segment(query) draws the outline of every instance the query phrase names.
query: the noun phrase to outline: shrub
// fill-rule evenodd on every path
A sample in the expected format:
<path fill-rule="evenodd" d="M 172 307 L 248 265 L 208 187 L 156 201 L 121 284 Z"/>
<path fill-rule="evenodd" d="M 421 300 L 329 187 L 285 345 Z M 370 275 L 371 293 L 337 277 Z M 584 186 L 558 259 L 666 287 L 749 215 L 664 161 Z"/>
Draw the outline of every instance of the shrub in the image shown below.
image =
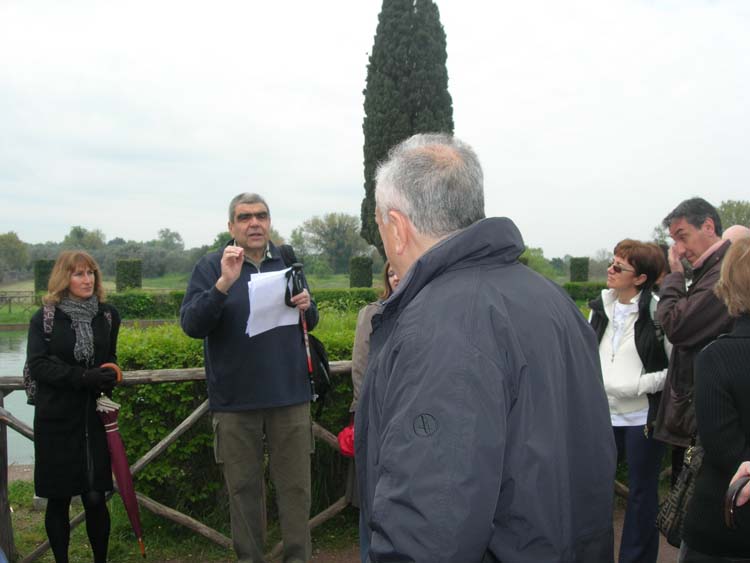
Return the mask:
<path fill-rule="evenodd" d="M 377 291 L 372 288 L 352 288 L 348 289 L 321 289 L 314 291 L 313 296 L 321 312 L 330 310 L 343 312 L 344 311 L 357 311 L 362 307 L 367 304 L 377 300 Z"/>
<path fill-rule="evenodd" d="M 128 259 L 126 260 L 118 260 L 116 264 L 116 288 L 118 292 L 133 288 L 142 288 L 142 262 L 138 259 Z"/>
<path fill-rule="evenodd" d="M 211 427 L 209 417 L 205 417 L 136 476 L 137 488 L 162 503 L 190 513 L 205 514 L 214 510 L 216 504 L 216 496 L 221 487 L 221 475 L 213 459 Z M 201 382 L 155 384 L 117 388 L 114 399 L 122 404 L 119 427 L 128 451 L 129 459 L 132 463 L 143 455 L 164 437 L 206 399 L 206 384 Z M 177 325 L 163 325 L 158 327 L 143 329 L 122 327 L 118 342 L 118 361 L 123 370 L 191 368 L 203 366 L 202 341 L 188 338 Z"/>
<path fill-rule="evenodd" d="M 40 259 L 34 262 L 34 291 L 37 293 L 42 292 L 46 292 L 48 288 L 48 283 L 55 260 Z"/>
<path fill-rule="evenodd" d="M 108 301 L 117 308 L 123 319 L 167 319 L 179 317 L 179 311 L 185 292 L 181 291 L 159 292 L 147 292 L 135 289 L 108 295 Z"/>
<path fill-rule="evenodd" d="M 566 282 L 563 287 L 575 302 L 587 302 L 599 296 L 601 290 L 607 287 L 605 282 Z"/>
<path fill-rule="evenodd" d="M 167 505 L 199 517 L 211 516 L 229 521 L 222 478 L 213 458 L 213 436 L 210 419 L 207 415 L 166 451 L 136 476 L 138 490 Z M 205 381 L 196 382 L 142 385 L 118 388 L 114 399 L 122 404 L 120 430 L 127 447 L 130 462 L 137 460 L 174 428 L 207 398 Z M 192 368 L 203 366 L 202 340 L 188 338 L 176 324 L 143 329 L 122 327 L 118 344 L 118 361 L 124 370 Z M 314 513 L 321 511 L 343 495 L 348 461 L 324 444 L 318 443 L 312 461 L 313 483 L 312 509 Z M 323 315 L 315 333 L 324 343 L 331 361 L 350 359 L 357 314 L 357 309 L 345 312 L 331 311 Z M 350 377 L 340 377 L 333 380 L 319 423 L 335 434 L 349 421 L 348 410 L 352 395 Z M 275 515 L 274 504 L 269 504 L 271 518 Z M 312 412 L 317 411 L 317 404 L 311 404 Z"/>
<path fill-rule="evenodd" d="M 571 258 L 570 263 L 570 282 L 587 282 L 589 275 L 589 257 L 578 257 L 576 258 Z"/>
<path fill-rule="evenodd" d="M 353 256 L 350 260 L 349 266 L 350 278 L 350 288 L 372 287 L 373 278 L 372 267 L 372 259 L 368 256 Z"/>

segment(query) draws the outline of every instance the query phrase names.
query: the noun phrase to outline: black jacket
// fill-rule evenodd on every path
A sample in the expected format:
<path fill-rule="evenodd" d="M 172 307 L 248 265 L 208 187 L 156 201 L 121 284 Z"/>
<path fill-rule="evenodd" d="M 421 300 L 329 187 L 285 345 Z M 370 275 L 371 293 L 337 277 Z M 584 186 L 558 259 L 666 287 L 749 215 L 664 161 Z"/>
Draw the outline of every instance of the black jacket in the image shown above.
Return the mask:
<path fill-rule="evenodd" d="M 731 479 L 741 462 L 750 460 L 750 316 L 744 315 L 737 320 L 734 330 L 705 347 L 695 360 L 695 406 L 698 435 L 705 450 L 702 466 L 698 475 L 694 494 L 686 517 L 683 538 L 691 548 L 705 554 L 727 557 L 750 558 L 750 503 L 740 508 L 737 515 L 738 530 L 730 530 L 724 525 L 723 514 L 724 495 Z"/>
<path fill-rule="evenodd" d="M 75 335 L 70 317 L 56 307 L 52 333 L 48 341 L 44 333 L 41 309 L 34 314 L 30 322 L 27 349 L 27 359 L 31 376 L 37 383 L 34 423 L 35 441 L 35 491 L 38 496 L 52 498 L 73 496 L 89 490 L 104 491 L 113 489 L 109 455 L 103 424 L 95 411 L 97 394 L 82 388 L 81 381 L 86 367 L 74 359 Z M 94 366 L 116 361 L 116 344 L 121 320 L 115 308 L 107 304 L 100 304 L 98 313 L 92 321 L 95 355 Z M 105 310 L 111 313 L 111 326 L 104 314 Z"/>
<path fill-rule="evenodd" d="M 638 316 L 634 328 L 636 349 L 646 373 L 662 370 L 668 367 L 668 360 L 664 347 L 663 340 L 664 336 L 661 329 L 651 316 L 650 306 L 653 295 L 651 289 L 643 289 L 638 302 Z M 607 327 L 609 320 L 604 310 L 603 301 L 601 295 L 588 303 L 592 313 L 591 324 L 596 333 L 598 342 L 600 342 Z M 661 392 L 648 394 L 649 408 L 647 418 L 649 429 L 653 428 L 653 424 L 655 420 L 661 398 Z"/>
<path fill-rule="evenodd" d="M 599 563 L 613 560 L 612 514 L 615 449 L 594 332 L 564 290 L 517 261 L 524 247 L 518 228 L 507 218 L 487 218 L 438 243 L 415 262 L 393 296 L 385 302 L 383 313 L 374 317 L 369 365 L 356 415 L 355 450 L 363 516 L 370 529 L 370 561 L 461 562 L 589 561 Z"/>
<path fill-rule="evenodd" d="M 311 401 L 311 392 L 302 330 L 299 325 L 280 326 L 249 338 L 245 331 L 249 313 L 248 281 L 258 268 L 244 261 L 240 277 L 225 295 L 214 286 L 221 274 L 221 258 L 223 250 L 209 254 L 200 259 L 193 270 L 180 311 L 181 326 L 188 336 L 204 339 L 204 355 L 210 407 L 212 411 L 241 411 L 293 405 Z M 279 271 L 286 268 L 278 247 L 270 243 L 271 258 L 266 257 L 261 264 L 261 272 Z M 315 302 L 305 313 L 309 331 L 313 329 L 319 320 Z"/>

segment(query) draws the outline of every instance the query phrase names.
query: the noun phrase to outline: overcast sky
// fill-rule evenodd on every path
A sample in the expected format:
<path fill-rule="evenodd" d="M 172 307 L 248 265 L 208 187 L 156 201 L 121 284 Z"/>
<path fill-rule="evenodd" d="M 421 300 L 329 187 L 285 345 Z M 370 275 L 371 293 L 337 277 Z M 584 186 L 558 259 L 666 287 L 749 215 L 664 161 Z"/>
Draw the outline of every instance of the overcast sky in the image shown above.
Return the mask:
<path fill-rule="evenodd" d="M 258 191 L 269 201 L 274 225 L 284 237 L 309 217 L 335 211 L 358 215 L 363 194 L 362 149 L 363 89 L 381 2 L 377 0 L 254 2 L 0 0 L 0 233 L 15 231 L 24 242 L 61 241 L 73 225 L 102 230 L 107 238 L 150 240 L 164 227 L 181 233 L 188 247 L 207 244 L 226 226 L 228 201 L 239 191 Z M 515 219 L 529 246 L 542 247 L 546 256 L 591 255 L 625 237 L 648 238 L 654 226 L 681 200 L 699 194 L 716 205 L 726 199 L 750 199 L 750 2 L 718 0 L 565 0 L 437 0 L 448 44 L 449 89 L 453 98 L 455 133 L 475 148 L 485 169 L 486 213 Z"/>

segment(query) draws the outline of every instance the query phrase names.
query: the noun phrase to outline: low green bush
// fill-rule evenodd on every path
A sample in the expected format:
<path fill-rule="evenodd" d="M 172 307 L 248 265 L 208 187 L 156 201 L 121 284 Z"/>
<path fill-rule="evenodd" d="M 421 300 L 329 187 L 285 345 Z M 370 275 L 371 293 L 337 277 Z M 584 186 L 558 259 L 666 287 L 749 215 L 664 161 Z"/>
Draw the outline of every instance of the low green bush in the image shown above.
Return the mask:
<path fill-rule="evenodd" d="M 358 311 L 361 307 L 378 299 L 378 290 L 374 288 L 350 288 L 348 289 L 318 289 L 313 292 L 313 296 L 321 313 L 325 311 Z"/>
<path fill-rule="evenodd" d="M 132 289 L 126 291 L 108 294 L 107 298 L 109 302 L 117 308 L 122 318 L 129 319 L 167 319 L 179 317 L 179 311 L 186 291 L 155 292 Z M 378 290 L 374 288 L 343 288 L 341 289 L 320 289 L 313 292 L 313 296 L 321 312 L 328 311 L 335 311 L 342 312 L 352 310 L 356 311 L 365 305 L 376 300 L 378 295 Z"/>
<path fill-rule="evenodd" d="M 137 488 L 146 494 L 167 505 L 189 513 L 204 514 L 215 510 L 217 494 L 221 487 L 221 476 L 213 460 L 211 427 L 209 417 L 205 417 L 136 476 Z M 155 384 L 118 388 L 113 398 L 122 404 L 119 426 L 131 463 L 142 456 L 164 437 L 206 399 L 206 384 L 201 382 Z M 173 369 L 199 367 L 203 365 L 202 341 L 188 338 L 177 325 L 163 325 L 145 329 L 122 327 L 118 341 L 118 362 L 123 370 L 144 370 Z"/>
<path fill-rule="evenodd" d="M 132 289 L 126 291 L 110 294 L 106 297 L 110 303 L 116 307 L 122 318 L 129 319 L 164 319 L 177 318 L 185 291 L 153 292 Z"/>
<path fill-rule="evenodd" d="M 577 302 L 587 302 L 599 296 L 602 289 L 606 289 L 606 282 L 565 282 L 563 287 L 573 300 Z"/>
<path fill-rule="evenodd" d="M 206 416 L 159 457 L 136 476 L 137 489 L 167 505 L 201 518 L 228 518 L 226 496 L 221 475 L 213 457 L 213 437 L 210 418 Z M 184 383 L 152 384 L 118 388 L 114 399 L 122 404 L 120 428 L 132 464 L 163 438 L 207 398 L 205 381 Z M 202 340 L 188 338 L 175 324 L 148 328 L 122 327 L 118 344 L 118 361 L 124 370 L 149 370 L 199 367 L 203 365 Z M 347 461 L 323 443 L 318 443 L 312 460 L 313 484 L 312 512 L 317 513 L 336 501 L 344 492 Z M 330 361 L 350 359 L 358 311 L 339 312 L 332 310 L 321 315 L 321 320 L 314 332 L 326 346 Z M 336 434 L 348 422 L 348 410 L 352 395 L 350 377 L 338 377 L 333 379 L 333 387 L 327 397 L 319 423 Z M 275 503 L 269 502 L 269 517 L 275 518 Z M 317 404 L 311 404 L 312 412 L 317 412 Z"/>
<path fill-rule="evenodd" d="M 116 287 L 118 292 L 130 289 L 137 289 L 142 287 L 142 261 L 139 259 L 121 259 L 116 261 Z"/>

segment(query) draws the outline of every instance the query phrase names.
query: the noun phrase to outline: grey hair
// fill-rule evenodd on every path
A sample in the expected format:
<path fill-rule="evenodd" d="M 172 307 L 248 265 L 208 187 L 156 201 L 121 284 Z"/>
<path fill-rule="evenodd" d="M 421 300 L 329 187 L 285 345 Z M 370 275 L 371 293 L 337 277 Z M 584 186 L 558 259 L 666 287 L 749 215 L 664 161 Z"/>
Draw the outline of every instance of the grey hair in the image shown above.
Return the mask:
<path fill-rule="evenodd" d="M 398 210 L 409 218 L 419 233 L 437 238 L 441 238 L 470 225 L 485 217 L 484 210 L 483 173 L 477 156 L 470 146 L 450 135 L 442 133 L 415 134 L 390 150 L 387 160 L 379 165 L 376 175 L 376 207 L 383 223 L 388 223 L 388 210 Z"/>
<path fill-rule="evenodd" d="M 239 194 L 232 199 L 229 205 L 229 222 L 233 224 L 235 214 L 236 206 L 243 204 L 263 204 L 270 215 L 270 209 L 263 197 L 255 193 L 244 192 Z"/>

